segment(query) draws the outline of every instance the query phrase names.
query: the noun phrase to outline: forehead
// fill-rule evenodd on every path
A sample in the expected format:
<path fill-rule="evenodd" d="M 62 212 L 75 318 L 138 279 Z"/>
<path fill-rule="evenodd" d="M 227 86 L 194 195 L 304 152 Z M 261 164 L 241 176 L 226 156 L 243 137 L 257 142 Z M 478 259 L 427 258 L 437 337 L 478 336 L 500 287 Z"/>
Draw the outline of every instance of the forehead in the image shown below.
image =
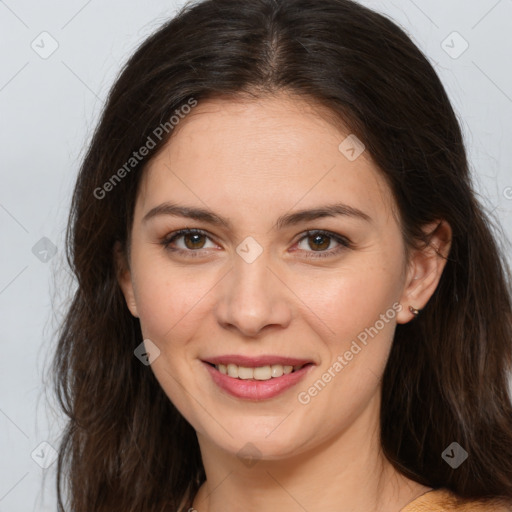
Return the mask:
<path fill-rule="evenodd" d="M 392 211 L 394 207 L 390 192 L 380 171 L 366 150 L 356 159 L 348 158 L 344 151 L 351 140 L 350 130 L 340 122 L 336 123 L 334 115 L 323 106 L 297 97 L 282 94 L 258 99 L 214 99 L 201 102 L 177 124 L 169 141 L 146 167 L 140 188 L 140 201 L 152 204 L 182 197 L 198 202 L 223 204 L 227 202 L 250 207 L 275 208 L 278 204 L 289 209 L 300 200 L 300 207 L 316 204 L 323 199 L 334 201 L 345 200 L 358 208 L 365 208 L 375 215 Z"/>

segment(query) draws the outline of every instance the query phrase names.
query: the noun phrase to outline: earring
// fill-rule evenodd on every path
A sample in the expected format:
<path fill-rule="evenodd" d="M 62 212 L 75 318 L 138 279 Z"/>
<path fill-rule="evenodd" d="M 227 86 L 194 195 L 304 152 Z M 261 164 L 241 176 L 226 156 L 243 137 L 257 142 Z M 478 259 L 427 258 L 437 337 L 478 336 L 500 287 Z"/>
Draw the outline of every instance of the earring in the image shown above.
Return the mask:
<path fill-rule="evenodd" d="M 413 315 L 417 317 L 419 314 L 420 312 L 421 311 L 411 306 L 409 306 L 409 310 Z"/>

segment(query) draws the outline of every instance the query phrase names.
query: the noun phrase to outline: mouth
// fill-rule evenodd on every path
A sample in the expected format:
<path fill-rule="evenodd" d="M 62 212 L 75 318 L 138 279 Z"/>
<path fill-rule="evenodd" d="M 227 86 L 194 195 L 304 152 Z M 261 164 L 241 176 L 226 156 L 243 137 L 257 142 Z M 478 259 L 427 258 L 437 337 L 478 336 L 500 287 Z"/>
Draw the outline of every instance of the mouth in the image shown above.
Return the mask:
<path fill-rule="evenodd" d="M 238 365 L 233 363 L 221 364 L 223 363 L 216 364 L 205 362 L 222 374 L 234 378 L 242 380 L 249 380 L 266 381 L 278 378 L 296 372 L 309 365 L 314 363 L 307 363 L 295 365 L 286 365 L 278 364 L 266 365 L 254 367 Z"/>
<path fill-rule="evenodd" d="M 273 398 L 295 385 L 305 377 L 316 364 L 311 361 L 288 358 L 278 358 L 270 356 L 266 356 L 255 358 L 250 358 L 239 356 L 225 356 L 201 361 L 215 384 L 223 391 L 234 397 L 250 400 L 261 400 Z"/>

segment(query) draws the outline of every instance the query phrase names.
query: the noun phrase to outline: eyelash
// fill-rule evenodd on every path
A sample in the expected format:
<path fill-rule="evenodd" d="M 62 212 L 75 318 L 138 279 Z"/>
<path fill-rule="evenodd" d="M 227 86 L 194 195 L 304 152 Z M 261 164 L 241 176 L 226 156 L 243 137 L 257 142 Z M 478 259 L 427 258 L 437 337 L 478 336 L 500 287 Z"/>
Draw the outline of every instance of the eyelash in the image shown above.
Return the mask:
<path fill-rule="evenodd" d="M 306 253 L 313 252 L 315 256 L 305 256 L 308 258 L 320 258 L 333 256 L 348 248 L 352 248 L 351 242 L 346 238 L 331 232 L 322 230 L 309 230 L 296 242 L 298 243 L 307 238 L 316 235 L 321 235 L 334 240 L 340 244 L 340 246 L 334 249 L 327 251 L 305 251 Z M 202 235 L 208 238 L 211 238 L 208 233 L 199 229 L 182 229 L 172 233 L 160 241 L 160 244 L 168 251 L 175 253 L 193 257 L 199 257 L 201 249 L 193 250 L 187 250 L 174 248 L 170 247 L 170 244 L 179 238 L 185 235 L 190 235 L 197 234 Z"/>

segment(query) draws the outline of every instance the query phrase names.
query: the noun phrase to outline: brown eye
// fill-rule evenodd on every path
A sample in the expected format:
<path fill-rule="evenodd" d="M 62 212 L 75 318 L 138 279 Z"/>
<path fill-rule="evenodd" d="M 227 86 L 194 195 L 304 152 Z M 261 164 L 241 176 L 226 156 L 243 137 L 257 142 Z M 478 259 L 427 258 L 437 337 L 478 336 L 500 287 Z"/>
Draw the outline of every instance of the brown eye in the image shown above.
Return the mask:
<path fill-rule="evenodd" d="M 330 237 L 327 236 L 322 234 L 314 234 L 316 235 L 312 235 L 308 236 L 308 241 L 311 248 L 320 250 L 324 250 L 328 248 L 330 244 Z"/>
<path fill-rule="evenodd" d="M 160 242 L 166 250 L 173 252 L 179 253 L 184 255 L 197 256 L 202 252 L 201 249 L 208 249 L 213 247 L 204 247 L 207 240 L 211 240 L 210 236 L 201 230 L 183 229 L 171 234 Z"/>
<path fill-rule="evenodd" d="M 181 235 L 187 248 L 192 250 L 195 249 L 200 249 L 203 247 L 204 243 L 204 235 L 199 233 L 188 233 L 190 234 Z"/>
<path fill-rule="evenodd" d="M 299 241 L 297 246 L 307 240 L 307 247 L 299 250 L 307 257 L 325 257 L 334 256 L 345 249 L 353 247 L 351 243 L 347 238 L 340 235 L 329 232 L 317 230 L 318 231 L 308 231 Z M 204 246 L 207 242 L 212 240 L 208 233 L 195 229 L 183 229 L 171 234 L 160 242 L 166 250 L 185 256 L 190 256 L 194 257 L 204 255 L 203 249 L 216 248 Z M 333 248 L 330 246 L 333 242 L 338 245 Z"/>
<path fill-rule="evenodd" d="M 306 257 L 324 257 L 333 256 L 346 249 L 351 247 L 351 243 L 348 239 L 337 234 L 324 231 L 308 231 L 298 242 L 299 247 L 303 241 L 307 241 L 307 249 L 302 249 L 300 250 L 306 254 Z M 333 242 L 339 246 L 329 249 L 329 248 Z"/>

